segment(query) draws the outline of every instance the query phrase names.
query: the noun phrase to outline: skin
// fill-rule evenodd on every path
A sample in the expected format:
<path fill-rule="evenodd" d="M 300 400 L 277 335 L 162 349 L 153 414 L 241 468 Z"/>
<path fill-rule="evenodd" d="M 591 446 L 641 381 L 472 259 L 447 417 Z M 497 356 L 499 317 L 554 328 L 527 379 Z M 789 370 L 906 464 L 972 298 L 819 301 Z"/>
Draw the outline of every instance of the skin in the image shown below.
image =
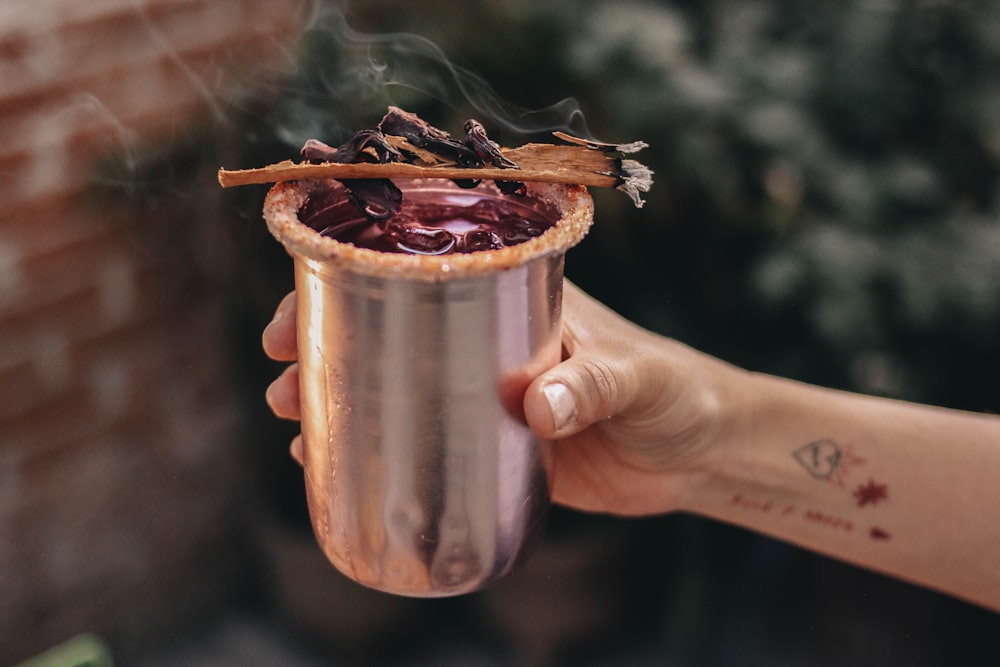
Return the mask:
<path fill-rule="evenodd" d="M 996 513 L 1000 503 L 1000 418 L 831 390 L 740 369 L 628 322 L 569 283 L 564 296 L 563 362 L 535 378 L 524 393 L 523 408 L 528 425 L 542 437 L 554 440 L 553 501 L 583 511 L 638 516 L 683 511 L 727 522 L 1000 611 L 1000 527 Z M 278 417 L 299 419 L 299 405 L 294 293 L 284 298 L 263 335 L 263 348 L 271 358 L 292 363 L 267 391 L 267 401 Z M 292 455 L 301 462 L 301 435 L 292 442 Z"/>

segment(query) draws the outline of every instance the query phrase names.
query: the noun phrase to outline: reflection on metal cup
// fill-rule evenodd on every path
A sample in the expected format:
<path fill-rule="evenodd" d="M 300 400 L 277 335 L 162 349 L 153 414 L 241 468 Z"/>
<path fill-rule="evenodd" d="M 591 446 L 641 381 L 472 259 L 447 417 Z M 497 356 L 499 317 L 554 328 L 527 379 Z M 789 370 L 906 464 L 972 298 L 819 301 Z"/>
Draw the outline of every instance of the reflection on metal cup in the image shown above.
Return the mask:
<path fill-rule="evenodd" d="M 525 559 L 542 534 L 549 505 L 548 448 L 524 423 L 520 400 L 531 378 L 559 362 L 564 252 L 583 237 L 592 221 L 593 205 L 584 187 L 532 186 L 527 201 L 548 208 L 560 222 L 540 236 L 513 247 L 475 253 L 431 256 L 382 253 L 327 239 L 298 221 L 297 214 L 318 184 L 286 183 L 274 186 L 265 203 L 267 225 L 293 256 L 297 295 L 301 405 L 307 499 L 316 539 L 331 562 L 344 574 L 367 586 L 395 594 L 426 597 L 453 595 L 474 591 L 512 572 Z M 445 180 L 399 182 L 405 196 L 469 197 Z M 492 188 L 487 196 L 505 196 Z M 342 187 L 325 181 L 324 189 Z"/>

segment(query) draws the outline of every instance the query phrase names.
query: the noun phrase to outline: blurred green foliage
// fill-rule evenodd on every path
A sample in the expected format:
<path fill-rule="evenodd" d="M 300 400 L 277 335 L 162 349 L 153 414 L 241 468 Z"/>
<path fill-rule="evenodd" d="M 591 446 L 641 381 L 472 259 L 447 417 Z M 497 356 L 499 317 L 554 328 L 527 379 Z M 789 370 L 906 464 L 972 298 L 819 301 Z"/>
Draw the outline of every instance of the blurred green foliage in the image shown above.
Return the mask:
<path fill-rule="evenodd" d="M 617 193 L 598 192 L 597 224 L 591 237 L 570 255 L 568 273 L 575 281 L 634 320 L 748 367 L 846 388 L 974 409 L 1000 408 L 1000 364 L 1000 234 L 996 202 L 1000 121 L 1000 5 L 988 2 L 859 0 L 835 3 L 704 1 L 398 3 L 382 0 L 318 12 L 305 46 L 299 80 L 267 119 L 290 148 L 312 135 L 334 142 L 352 130 L 373 125 L 391 102 L 417 112 L 444 129 L 458 132 L 465 117 L 476 116 L 502 141 L 537 140 L 539 133 L 515 136 L 504 122 L 545 129 L 544 120 L 612 141 L 646 140 L 651 148 L 636 156 L 656 171 L 656 183 L 641 211 Z M 572 97 L 579 103 L 587 125 L 556 102 Z M 548 113 L 523 115 L 520 109 L 547 109 Z"/>

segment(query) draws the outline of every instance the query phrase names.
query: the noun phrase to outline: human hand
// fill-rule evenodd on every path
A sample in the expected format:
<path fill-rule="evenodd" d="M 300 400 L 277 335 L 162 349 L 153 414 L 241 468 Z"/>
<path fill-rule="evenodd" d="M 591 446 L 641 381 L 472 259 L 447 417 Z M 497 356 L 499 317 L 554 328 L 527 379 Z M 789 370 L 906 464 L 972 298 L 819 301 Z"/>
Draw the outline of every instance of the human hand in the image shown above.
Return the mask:
<path fill-rule="evenodd" d="M 542 437 L 554 440 L 553 500 L 583 510 L 632 515 L 653 514 L 690 506 L 688 499 L 745 422 L 746 373 L 632 324 L 567 282 L 564 295 L 563 320 L 564 361 L 531 381 L 522 400 L 527 424 Z M 294 293 L 280 303 L 274 321 L 265 329 L 262 340 L 265 352 L 274 360 L 294 362 L 297 358 Z M 267 401 L 277 416 L 290 419 L 299 419 L 298 366 L 293 362 L 267 390 Z M 302 462 L 301 435 L 292 442 L 292 456 Z"/>
<path fill-rule="evenodd" d="M 553 498 L 558 503 L 584 510 L 629 515 L 643 515 L 688 508 L 702 478 L 716 468 L 716 462 L 748 422 L 748 373 L 635 325 L 567 282 L 563 310 L 563 362 L 536 377 L 525 393 L 524 410 L 529 426 L 540 436 L 558 441 L 554 447 Z"/>
<path fill-rule="evenodd" d="M 266 400 L 275 415 L 281 418 L 293 420 L 300 420 L 299 375 L 296 322 L 297 315 L 295 291 L 286 295 L 278 305 L 274 317 L 262 333 L 262 345 L 265 352 L 272 359 L 283 362 L 292 362 L 268 388 L 266 394 Z M 302 438 L 301 434 L 293 439 L 290 449 L 291 456 L 298 462 L 302 464 Z"/>

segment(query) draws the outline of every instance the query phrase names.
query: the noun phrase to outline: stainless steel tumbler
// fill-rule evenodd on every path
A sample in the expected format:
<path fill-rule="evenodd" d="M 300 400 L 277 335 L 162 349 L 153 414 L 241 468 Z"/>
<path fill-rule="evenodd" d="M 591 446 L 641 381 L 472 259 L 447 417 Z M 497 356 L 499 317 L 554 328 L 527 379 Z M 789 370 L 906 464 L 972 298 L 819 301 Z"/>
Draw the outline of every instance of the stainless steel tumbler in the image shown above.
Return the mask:
<path fill-rule="evenodd" d="M 293 256 L 297 294 L 304 468 L 308 503 L 315 536 L 328 558 L 340 571 L 362 584 L 390 593 L 425 597 L 454 595 L 474 591 L 510 573 L 525 559 L 543 531 L 549 503 L 548 448 L 525 425 L 520 407 L 523 391 L 534 376 L 559 362 L 564 252 L 582 238 L 592 222 L 593 204 L 585 188 L 553 185 L 530 186 L 527 198 L 510 200 L 519 205 L 541 208 L 559 222 L 540 236 L 519 245 L 476 253 L 427 256 L 378 252 L 325 238 L 298 220 L 298 213 L 319 187 L 330 201 L 344 200 L 332 182 L 276 184 L 264 202 L 267 225 Z M 484 184 L 472 194 L 445 181 L 434 179 L 398 182 L 405 195 L 451 201 L 483 194 Z M 511 198 L 491 188 L 487 196 Z"/>

